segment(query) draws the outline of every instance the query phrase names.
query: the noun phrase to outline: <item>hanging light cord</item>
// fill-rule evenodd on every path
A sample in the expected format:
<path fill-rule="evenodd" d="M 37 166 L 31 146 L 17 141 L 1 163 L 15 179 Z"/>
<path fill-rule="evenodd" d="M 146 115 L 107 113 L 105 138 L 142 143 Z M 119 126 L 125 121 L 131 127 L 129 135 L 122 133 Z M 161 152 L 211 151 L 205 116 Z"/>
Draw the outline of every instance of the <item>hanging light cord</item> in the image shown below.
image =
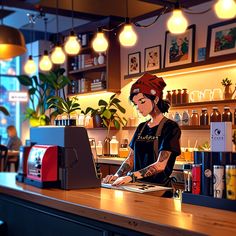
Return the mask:
<path fill-rule="evenodd" d="M 57 35 L 57 42 L 59 42 L 59 30 L 58 17 L 58 6 L 59 8 L 58 0 L 56 2 L 56 21 Z"/>
<path fill-rule="evenodd" d="M 74 1 L 73 0 L 71 1 L 72 9 L 72 31 L 74 31 Z"/>
<path fill-rule="evenodd" d="M 44 18 L 44 23 L 45 29 L 44 36 L 44 40 L 47 41 L 47 24 L 48 18 Z"/>
<path fill-rule="evenodd" d="M 3 0 L 1 0 L 1 25 L 3 25 Z"/>

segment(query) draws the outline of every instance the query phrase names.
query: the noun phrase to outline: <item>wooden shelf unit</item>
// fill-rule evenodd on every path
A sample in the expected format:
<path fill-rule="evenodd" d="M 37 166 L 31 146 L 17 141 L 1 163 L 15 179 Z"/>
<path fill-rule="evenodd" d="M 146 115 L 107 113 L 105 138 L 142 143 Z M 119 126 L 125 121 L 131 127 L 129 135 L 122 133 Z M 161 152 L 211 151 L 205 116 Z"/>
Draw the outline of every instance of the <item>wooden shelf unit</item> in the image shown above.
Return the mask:
<path fill-rule="evenodd" d="M 96 57 L 98 59 L 99 53 L 94 52 L 92 48 L 91 41 L 88 42 L 88 47 L 82 48 L 82 54 L 91 54 L 90 60 L 91 62 L 89 67 L 73 70 L 72 64 L 75 57 L 68 57 L 68 74 L 71 80 L 72 81 L 79 82 L 83 77 L 85 80 L 85 88 L 84 92 L 77 92 L 79 86 L 75 82 L 75 89 L 72 89 L 72 86 L 68 86 L 68 95 L 74 95 L 87 94 L 89 95 L 98 91 L 107 91 L 116 93 L 120 91 L 121 87 L 120 76 L 121 78 L 120 69 L 120 45 L 118 41 L 114 32 L 106 32 L 106 36 L 109 42 L 109 46 L 107 52 L 101 55 L 105 56 L 105 60 L 104 64 L 96 65 L 91 61 Z M 108 18 L 95 22 L 89 23 L 83 26 L 76 29 L 77 33 L 93 35 L 97 32 L 97 28 L 101 25 L 108 28 L 113 25 L 117 25 L 121 22 L 119 20 L 113 17 L 106 17 Z M 91 83 L 96 80 L 98 82 L 102 81 L 101 90 L 99 84 L 97 90 L 91 90 Z M 85 61 L 86 56 L 81 57 Z M 90 39 L 93 37 L 87 37 Z M 84 63 L 81 64 L 84 66 Z"/>

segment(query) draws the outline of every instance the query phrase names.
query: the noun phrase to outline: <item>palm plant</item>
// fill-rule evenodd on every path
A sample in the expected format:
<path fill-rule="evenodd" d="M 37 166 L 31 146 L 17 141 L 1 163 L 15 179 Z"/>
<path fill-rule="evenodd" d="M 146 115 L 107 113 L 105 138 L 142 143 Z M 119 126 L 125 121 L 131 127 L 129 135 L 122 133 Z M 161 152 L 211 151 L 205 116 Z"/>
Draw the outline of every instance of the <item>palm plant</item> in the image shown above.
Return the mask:
<path fill-rule="evenodd" d="M 66 113 L 68 117 L 69 120 L 70 118 L 70 114 L 75 111 L 78 110 L 80 110 L 80 105 L 77 98 L 76 97 L 72 97 L 71 99 L 68 98 L 64 99 L 58 96 L 51 96 L 47 101 L 47 102 L 49 105 L 48 109 L 49 108 L 55 108 L 58 114 Z"/>
<path fill-rule="evenodd" d="M 60 91 L 62 91 L 62 95 L 65 99 L 65 94 L 64 87 L 70 83 L 69 78 L 63 75 L 65 70 L 61 68 L 58 69 L 47 74 L 39 73 L 39 77 L 35 76 L 30 77 L 26 75 L 21 75 L 17 77 L 21 85 L 22 85 L 28 88 L 29 97 L 30 103 L 30 107 L 26 108 L 25 115 L 25 119 L 29 119 L 32 126 L 42 125 L 49 124 L 50 120 L 55 114 L 51 113 L 49 117 L 44 114 L 49 107 L 47 101 L 50 97 L 54 95 L 58 96 Z"/>

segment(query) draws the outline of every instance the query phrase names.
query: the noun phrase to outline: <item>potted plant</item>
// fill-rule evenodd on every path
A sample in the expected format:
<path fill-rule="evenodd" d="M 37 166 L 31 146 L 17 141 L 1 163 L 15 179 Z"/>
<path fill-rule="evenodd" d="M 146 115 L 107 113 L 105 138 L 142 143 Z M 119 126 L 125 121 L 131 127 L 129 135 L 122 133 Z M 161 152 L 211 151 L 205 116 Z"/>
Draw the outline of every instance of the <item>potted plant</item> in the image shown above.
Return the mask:
<path fill-rule="evenodd" d="M 124 114 L 126 112 L 125 108 L 120 105 L 120 101 L 117 97 L 116 99 L 116 94 L 115 94 L 110 97 L 110 98 L 108 102 L 102 99 L 99 100 L 98 103 L 99 108 L 95 109 L 91 107 L 88 107 L 85 112 L 85 114 L 91 112 L 91 116 L 94 118 L 95 117 L 94 123 L 96 123 L 96 119 L 106 127 L 107 127 L 107 136 L 109 136 L 109 133 L 111 125 L 113 124 L 116 129 L 120 129 L 121 125 L 125 126 L 127 121 L 124 117 L 121 117 L 118 113 L 118 111 Z"/>
<path fill-rule="evenodd" d="M 25 115 L 25 119 L 29 119 L 31 126 L 36 126 L 49 124 L 51 119 L 52 119 L 56 116 L 55 112 L 48 115 L 45 114 L 47 109 L 49 108 L 47 102 L 48 98 L 54 95 L 58 96 L 60 91 L 62 91 L 62 96 L 65 97 L 64 87 L 71 82 L 70 81 L 69 78 L 63 75 L 65 70 L 60 68 L 54 71 L 52 71 L 47 74 L 39 73 L 39 77 L 35 76 L 30 77 L 26 75 L 21 75 L 17 76 L 18 80 L 19 80 L 20 84 L 28 88 L 29 97 L 30 103 L 28 108 L 26 108 Z"/>
<path fill-rule="evenodd" d="M 126 124 L 126 120 L 125 118 L 120 116 L 118 112 L 118 111 L 124 114 L 126 110 L 120 104 L 121 101 L 117 98 L 116 99 L 116 94 L 115 94 L 110 97 L 110 98 L 108 102 L 102 99 L 99 100 L 98 103 L 99 108 L 96 109 L 89 107 L 86 110 L 86 114 L 91 111 L 91 115 L 94 119 L 94 123 L 96 128 L 96 122 L 99 122 L 98 121 L 107 128 L 107 135 L 104 140 L 103 149 L 103 155 L 108 156 L 110 155 L 110 141 L 109 134 L 112 123 L 116 129 L 119 129 L 121 125 L 125 126 Z"/>
<path fill-rule="evenodd" d="M 226 78 L 224 79 L 223 79 L 221 83 L 224 87 L 224 98 L 227 99 L 231 99 L 235 91 L 235 88 L 233 92 L 231 90 L 232 81 L 230 79 Z"/>
<path fill-rule="evenodd" d="M 56 120 L 56 123 L 56 125 L 76 125 L 76 119 L 71 119 L 71 113 L 77 110 L 80 110 L 80 105 L 77 98 L 76 97 L 72 97 L 71 99 L 68 98 L 64 99 L 58 96 L 51 96 L 47 101 L 49 105 L 49 108 L 55 108 L 58 114 L 61 114 L 66 113 L 67 117 L 63 124 L 61 124 L 57 123 L 58 122 L 60 121 Z"/>

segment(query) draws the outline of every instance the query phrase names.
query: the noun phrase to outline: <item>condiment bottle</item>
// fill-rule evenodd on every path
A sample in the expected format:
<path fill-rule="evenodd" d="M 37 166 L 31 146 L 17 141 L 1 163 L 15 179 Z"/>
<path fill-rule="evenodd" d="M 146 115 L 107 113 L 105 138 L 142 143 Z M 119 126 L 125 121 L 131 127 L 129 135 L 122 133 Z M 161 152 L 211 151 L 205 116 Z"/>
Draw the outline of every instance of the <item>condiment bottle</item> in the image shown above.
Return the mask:
<path fill-rule="evenodd" d="M 210 122 L 221 122 L 221 115 L 219 111 L 218 112 L 218 107 L 213 107 L 213 110 L 210 116 Z"/>
<path fill-rule="evenodd" d="M 202 108 L 202 110 L 200 116 L 200 125 L 204 125 L 202 126 L 206 125 L 209 125 L 209 116 L 207 110 L 207 108 Z"/>
<path fill-rule="evenodd" d="M 98 141 L 96 148 L 97 157 L 98 156 L 102 156 L 103 154 L 103 148 L 102 141 Z"/>
<path fill-rule="evenodd" d="M 182 103 L 188 103 L 189 101 L 189 95 L 187 91 L 187 89 L 183 89 L 182 98 Z"/>
<path fill-rule="evenodd" d="M 176 90 L 172 90 L 172 94 L 171 99 L 173 105 L 175 105 L 177 102 L 177 97 Z"/>
<path fill-rule="evenodd" d="M 122 158 L 127 158 L 129 153 L 128 147 L 127 144 L 121 144 L 119 150 L 119 157 Z"/>
<path fill-rule="evenodd" d="M 178 89 L 178 92 L 176 96 L 177 97 L 176 104 L 181 104 L 182 100 L 182 92 L 181 94 L 182 90 L 180 89 Z"/>
<path fill-rule="evenodd" d="M 107 137 L 104 139 L 103 152 L 104 157 L 105 156 L 109 156 L 110 154 L 110 141 L 111 141 L 109 137 Z"/>
<path fill-rule="evenodd" d="M 166 100 L 167 100 L 171 103 L 170 104 L 172 103 L 172 98 L 171 91 L 167 91 Z"/>
<path fill-rule="evenodd" d="M 224 107 L 224 110 L 222 114 L 222 122 L 228 122 L 226 121 L 230 122 L 231 121 L 232 123 L 232 114 L 229 107 Z"/>
<path fill-rule="evenodd" d="M 110 155 L 113 156 L 118 156 L 118 147 L 119 143 L 117 139 L 116 140 L 116 136 L 112 136 L 112 138 L 110 142 Z"/>
<path fill-rule="evenodd" d="M 199 125 L 199 116 L 197 110 L 192 110 L 192 113 L 190 119 L 190 125 L 196 126 Z"/>

